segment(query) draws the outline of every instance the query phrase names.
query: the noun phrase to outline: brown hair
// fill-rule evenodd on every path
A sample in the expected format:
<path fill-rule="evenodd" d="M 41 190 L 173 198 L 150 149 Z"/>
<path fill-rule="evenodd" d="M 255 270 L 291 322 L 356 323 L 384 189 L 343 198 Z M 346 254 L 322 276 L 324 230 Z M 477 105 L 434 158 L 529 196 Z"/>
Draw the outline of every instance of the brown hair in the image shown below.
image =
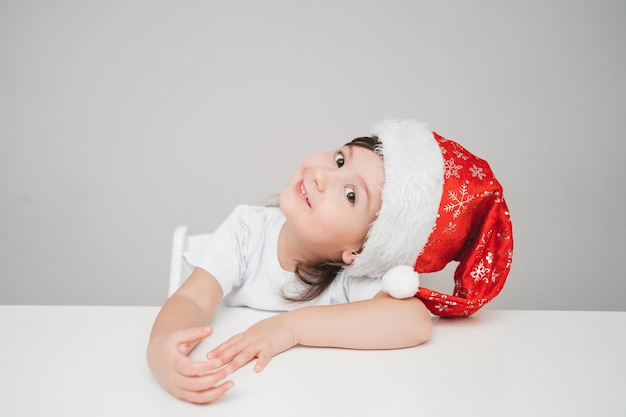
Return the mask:
<path fill-rule="evenodd" d="M 324 290 L 328 288 L 337 275 L 345 265 L 341 260 L 323 260 L 314 264 L 308 264 L 300 262 L 297 263 L 294 272 L 298 280 L 307 287 L 300 293 L 294 296 L 289 296 L 283 293 L 283 298 L 291 302 L 304 302 L 309 301 L 319 296 Z M 382 156 L 381 149 L 381 143 L 375 135 L 368 137 L 358 137 L 347 143 L 346 146 L 359 146 L 373 151 Z"/>

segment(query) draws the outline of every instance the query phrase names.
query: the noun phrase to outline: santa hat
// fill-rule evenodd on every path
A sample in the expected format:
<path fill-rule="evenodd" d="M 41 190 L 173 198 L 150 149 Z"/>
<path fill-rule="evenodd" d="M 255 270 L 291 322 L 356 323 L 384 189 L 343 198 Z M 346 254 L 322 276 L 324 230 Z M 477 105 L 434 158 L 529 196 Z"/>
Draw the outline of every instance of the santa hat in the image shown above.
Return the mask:
<path fill-rule="evenodd" d="M 383 279 L 383 290 L 397 298 L 419 297 L 433 314 L 449 317 L 470 315 L 494 298 L 502 289 L 511 266 L 513 247 L 512 227 L 507 206 L 503 198 L 501 185 L 496 179 L 487 162 L 477 157 L 455 142 L 444 138 L 414 120 L 385 120 L 375 125 L 371 133 L 381 141 L 385 177 L 382 192 L 382 206 L 375 221 L 371 226 L 362 249 L 352 264 L 345 267 L 345 274 Z M 439 271 L 452 261 L 459 262 L 454 273 L 455 288 L 451 295 L 419 287 L 419 274 Z"/>

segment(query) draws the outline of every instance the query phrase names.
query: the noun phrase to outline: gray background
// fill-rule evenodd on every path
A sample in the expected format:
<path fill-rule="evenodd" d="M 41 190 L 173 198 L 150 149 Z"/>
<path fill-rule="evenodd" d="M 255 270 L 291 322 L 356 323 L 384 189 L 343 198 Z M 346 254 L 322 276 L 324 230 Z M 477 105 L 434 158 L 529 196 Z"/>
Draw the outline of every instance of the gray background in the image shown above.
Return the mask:
<path fill-rule="evenodd" d="M 238 203 L 256 203 L 279 191 L 303 158 L 311 152 L 333 149 L 355 136 L 364 135 L 379 119 L 411 117 L 429 122 L 431 128 L 488 160 L 503 185 L 513 219 L 516 247 L 513 265 L 505 290 L 490 308 L 625 310 L 624 238 L 625 226 L 624 171 L 626 119 L 626 1 L 392 1 L 229 1 L 153 0 L 66 1 L 0 0 L 0 304 L 85 304 L 158 305 L 165 301 L 172 231 L 181 223 L 198 232 L 213 230 Z"/>

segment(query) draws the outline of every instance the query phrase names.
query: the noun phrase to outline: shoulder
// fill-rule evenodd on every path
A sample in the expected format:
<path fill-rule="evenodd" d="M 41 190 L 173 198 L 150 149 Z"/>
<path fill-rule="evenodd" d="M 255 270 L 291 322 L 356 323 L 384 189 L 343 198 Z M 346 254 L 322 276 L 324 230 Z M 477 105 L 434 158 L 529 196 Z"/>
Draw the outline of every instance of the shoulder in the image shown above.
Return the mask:
<path fill-rule="evenodd" d="M 250 226 L 258 226 L 270 222 L 282 220 L 283 216 L 282 211 L 277 207 L 271 207 L 241 204 L 236 206 L 231 215 L 232 219 Z"/>
<path fill-rule="evenodd" d="M 251 249 L 263 242 L 268 238 L 268 233 L 273 235 L 272 232 L 280 228 L 285 221 L 281 210 L 277 207 L 271 207 L 248 205 L 241 204 L 235 207 L 227 221 L 227 229 L 232 233 L 232 237 L 237 240 L 242 247 L 247 247 Z"/>

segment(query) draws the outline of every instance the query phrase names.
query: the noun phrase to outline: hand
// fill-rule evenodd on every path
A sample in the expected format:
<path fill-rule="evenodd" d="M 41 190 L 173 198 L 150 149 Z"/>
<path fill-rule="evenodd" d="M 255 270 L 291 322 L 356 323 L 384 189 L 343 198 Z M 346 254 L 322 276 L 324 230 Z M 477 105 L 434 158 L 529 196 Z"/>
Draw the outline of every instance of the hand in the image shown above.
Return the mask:
<path fill-rule="evenodd" d="M 245 331 L 232 337 L 212 350 L 206 355 L 208 360 L 216 360 L 220 363 L 225 363 L 228 374 L 234 372 L 249 362 L 254 358 L 258 358 L 254 368 L 255 373 L 263 370 L 273 356 L 290 348 L 296 344 L 296 338 L 289 326 L 285 313 L 260 321 L 253 325 Z"/>
<path fill-rule="evenodd" d="M 198 327 L 179 331 L 158 339 L 152 340 L 148 348 L 148 361 L 151 369 L 156 378 L 164 388 L 177 398 L 194 403 L 204 404 L 219 400 L 233 385 L 232 380 L 217 384 L 229 375 L 229 371 L 219 360 L 193 361 L 187 356 L 197 343 L 211 334 L 213 330 L 211 327 Z"/>

